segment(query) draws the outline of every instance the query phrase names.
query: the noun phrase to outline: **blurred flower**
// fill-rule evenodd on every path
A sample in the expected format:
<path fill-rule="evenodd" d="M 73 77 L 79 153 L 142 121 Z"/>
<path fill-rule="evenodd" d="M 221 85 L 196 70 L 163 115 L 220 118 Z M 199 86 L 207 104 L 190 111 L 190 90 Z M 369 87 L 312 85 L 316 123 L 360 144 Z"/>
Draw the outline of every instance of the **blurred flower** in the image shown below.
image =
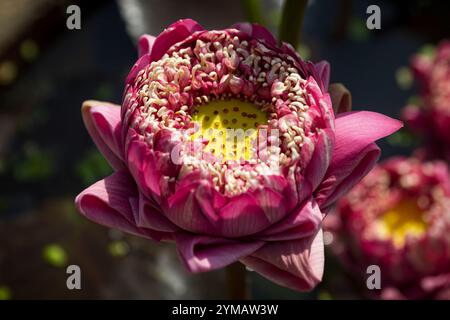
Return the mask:
<path fill-rule="evenodd" d="M 309 290 L 321 280 L 323 269 L 323 247 L 321 225 L 323 214 L 331 204 L 364 176 L 374 165 L 380 152 L 374 141 L 392 133 L 401 126 L 400 122 L 373 112 L 355 112 L 343 114 L 335 118 L 328 89 L 329 67 L 326 62 L 315 64 L 303 61 L 289 44 L 278 46 L 272 35 L 261 26 L 244 23 L 222 31 L 207 31 L 190 19 L 176 22 L 156 37 L 145 35 L 139 41 L 139 59 L 128 76 L 122 107 L 102 102 L 89 101 L 84 104 L 82 113 L 87 129 L 100 150 L 115 169 L 115 173 L 85 190 L 75 200 L 82 214 L 101 224 L 155 240 L 174 241 L 187 270 L 198 272 L 224 267 L 238 260 L 277 283 L 298 290 Z M 333 94 L 336 110 L 350 110 L 350 95 L 342 85 L 335 85 Z M 230 134 L 240 130 L 246 132 L 243 140 Z M 277 133 L 268 137 L 261 132 Z"/>
<path fill-rule="evenodd" d="M 381 298 L 392 299 L 408 298 L 413 299 L 429 298 L 450 299 L 450 179 L 446 164 L 442 162 L 422 162 L 413 158 L 408 159 L 398 157 L 389 160 L 378 166 L 344 197 L 338 202 L 336 210 L 325 219 L 325 227 L 334 233 L 333 250 L 350 270 L 367 278 L 366 269 L 369 265 L 378 265 L 381 270 L 381 278 L 382 286 L 380 294 Z"/>
<path fill-rule="evenodd" d="M 410 128 L 415 132 L 424 136 L 426 140 L 425 148 L 421 150 L 420 154 L 428 158 L 444 158 L 450 161 L 450 41 L 444 41 L 438 45 L 434 52 L 424 52 L 413 57 L 411 65 L 413 71 L 419 83 L 422 97 L 419 104 L 411 104 L 405 107 L 403 111 L 403 118 Z"/>

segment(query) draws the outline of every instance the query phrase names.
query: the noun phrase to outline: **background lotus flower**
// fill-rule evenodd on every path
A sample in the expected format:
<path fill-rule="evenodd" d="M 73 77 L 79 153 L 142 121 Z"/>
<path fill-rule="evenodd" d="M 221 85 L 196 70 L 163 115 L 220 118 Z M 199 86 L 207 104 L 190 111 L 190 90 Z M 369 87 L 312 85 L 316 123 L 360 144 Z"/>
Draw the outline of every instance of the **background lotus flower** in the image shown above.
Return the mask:
<path fill-rule="evenodd" d="M 335 236 L 332 248 L 350 270 L 362 277 L 361 283 L 365 283 L 366 269 L 371 264 L 379 265 L 381 271 L 381 287 L 380 297 L 384 299 L 419 299 L 423 298 L 450 299 L 450 179 L 446 164 L 442 162 L 421 162 L 414 158 L 393 158 L 378 166 L 344 197 L 338 203 L 336 210 L 325 219 L 326 228 L 333 232 Z"/>
<path fill-rule="evenodd" d="M 335 201 L 371 170 L 380 153 L 375 141 L 395 131 L 401 126 L 400 122 L 376 113 L 363 111 L 340 114 L 335 118 L 328 89 L 329 67 L 326 62 L 315 64 L 303 61 L 289 45 L 278 46 L 272 35 L 261 26 L 243 23 L 221 31 L 207 31 L 190 19 L 175 22 L 157 37 L 145 35 L 139 40 L 139 58 L 127 77 L 122 107 L 95 101 L 84 102 L 82 114 L 85 124 L 95 143 L 114 168 L 115 173 L 84 190 L 75 201 L 82 215 L 100 224 L 159 241 L 174 241 L 184 265 L 193 273 L 224 267 L 238 260 L 274 282 L 296 290 L 310 290 L 321 280 L 324 260 L 321 224 L 324 214 Z M 217 136 L 207 135 L 211 128 L 223 133 L 226 128 L 252 128 L 258 132 L 264 129 L 280 132 L 279 145 L 265 140 L 269 154 L 266 161 L 254 161 L 243 156 L 228 158 L 228 150 L 253 146 L 223 140 L 223 145 L 217 142 Z M 340 86 L 334 95 L 339 104 L 334 108 L 345 111 L 350 104 L 348 96 Z M 199 148 L 201 156 L 189 152 L 193 146 Z M 194 122 L 202 125 L 200 131 L 192 130 Z M 180 161 L 174 161 L 172 152 L 176 149 Z"/>
<path fill-rule="evenodd" d="M 419 105 L 409 105 L 404 108 L 403 113 L 403 118 L 410 128 L 417 133 L 425 137 L 425 148 L 421 150 L 420 154 L 429 158 L 442 158 L 450 160 L 450 41 L 443 41 L 437 47 L 433 54 L 419 54 L 414 56 L 412 60 L 411 66 L 419 83 L 421 92 L 421 101 Z"/>

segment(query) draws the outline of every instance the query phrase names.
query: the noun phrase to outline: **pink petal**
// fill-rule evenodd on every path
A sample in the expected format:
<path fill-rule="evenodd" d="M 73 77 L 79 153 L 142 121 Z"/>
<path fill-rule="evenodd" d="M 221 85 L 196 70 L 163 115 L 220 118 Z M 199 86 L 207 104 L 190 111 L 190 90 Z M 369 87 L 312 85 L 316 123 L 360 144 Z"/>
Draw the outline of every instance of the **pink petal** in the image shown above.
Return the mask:
<path fill-rule="evenodd" d="M 264 41 L 273 46 L 276 46 L 277 42 L 271 32 L 264 27 L 258 24 L 254 23 L 237 23 L 230 27 L 234 28 L 239 30 L 244 33 L 248 34 L 250 37 L 258 39 Z"/>
<path fill-rule="evenodd" d="M 313 109 L 310 111 L 316 110 L 320 115 L 320 117 L 315 117 L 315 125 L 321 128 L 334 128 L 334 124 L 335 118 L 333 110 L 332 102 L 329 94 L 327 93 L 324 94 L 324 89 L 322 89 L 320 83 L 318 83 L 314 77 L 310 76 L 305 84 L 305 88 L 312 99 L 309 99 L 310 108 Z"/>
<path fill-rule="evenodd" d="M 257 200 L 249 194 L 242 194 L 235 197 L 221 209 L 219 213 L 220 217 L 219 221 L 217 223 L 217 227 L 221 235 L 225 237 L 240 237 L 250 235 L 260 231 L 264 229 L 270 225 L 269 217 L 265 215 L 265 213 L 262 209 Z"/>
<path fill-rule="evenodd" d="M 164 210 L 167 217 L 172 223 L 185 230 L 195 233 L 199 233 L 213 235 L 218 234 L 215 227 L 204 213 L 197 200 L 196 191 L 198 187 L 198 183 L 194 181 L 192 184 L 179 187 L 174 194 L 169 198 L 168 203 Z"/>
<path fill-rule="evenodd" d="M 265 277 L 278 284 L 295 290 L 302 291 L 313 289 L 322 279 L 324 266 L 324 247 L 323 243 L 322 230 L 320 229 L 315 235 L 302 239 L 294 241 L 269 242 L 250 256 L 242 258 L 241 262 L 260 274 Z"/>
<path fill-rule="evenodd" d="M 338 115 L 335 122 L 335 142 L 332 161 L 325 177 L 324 181 L 317 191 L 316 198 L 321 208 L 329 207 L 337 198 L 346 192 L 366 174 L 367 174 L 374 165 L 379 155 L 379 150 L 373 143 L 377 140 L 393 133 L 402 127 L 402 122 L 377 113 L 366 111 L 343 113 Z"/>
<path fill-rule="evenodd" d="M 145 142 L 135 138 L 131 138 L 127 147 L 127 162 L 130 172 L 138 185 L 140 190 L 149 198 L 159 203 L 161 192 L 159 183 L 160 175 L 157 169 L 157 159 L 153 151 L 149 150 L 149 149 Z"/>
<path fill-rule="evenodd" d="M 271 191 L 281 195 L 283 199 L 283 204 L 282 209 L 286 209 L 286 213 L 292 210 L 296 205 L 304 199 L 299 200 L 298 198 L 297 187 L 303 187 L 300 181 L 294 181 L 294 178 L 290 179 L 293 181 L 288 180 L 286 177 L 279 175 L 267 175 L 262 182 L 263 190 L 260 192 L 264 192 L 264 190 L 270 189 Z M 280 218 L 286 216 L 282 211 L 277 214 Z M 256 194 L 255 197 L 259 197 Z"/>
<path fill-rule="evenodd" d="M 76 205 L 79 211 L 90 220 L 110 228 L 115 228 L 132 234 L 154 239 L 159 239 L 165 237 L 164 233 L 137 227 L 135 222 L 132 204 L 132 200 L 137 198 L 137 190 L 133 180 L 126 170 L 120 170 L 106 178 L 97 182 L 86 189 L 77 196 L 75 200 Z"/>
<path fill-rule="evenodd" d="M 287 202 L 285 198 L 282 194 L 278 192 L 273 189 L 266 187 L 253 193 L 253 196 L 256 200 L 258 204 L 261 208 L 270 224 L 276 223 L 281 219 L 287 214 Z"/>
<path fill-rule="evenodd" d="M 330 64 L 326 61 L 320 61 L 319 63 L 315 64 L 315 67 L 320 79 L 321 79 L 324 89 L 327 90 L 329 86 L 330 74 Z"/>
<path fill-rule="evenodd" d="M 227 203 L 227 199 L 219 192 L 215 190 L 211 183 L 205 182 L 207 181 L 203 181 L 195 185 L 196 193 L 195 191 L 195 197 L 197 202 L 204 216 L 209 220 L 212 225 L 216 224 L 219 219 L 219 214 L 218 216 L 219 209 L 223 207 Z M 185 182 L 192 177 L 192 175 L 189 175 L 184 178 Z"/>
<path fill-rule="evenodd" d="M 82 115 L 85 125 L 95 144 L 114 169 L 120 169 L 124 167 L 122 152 L 121 133 L 121 107 L 110 103 L 91 100 L 83 102 L 82 109 Z"/>
<path fill-rule="evenodd" d="M 263 245 L 263 242 L 259 241 L 244 242 L 198 235 L 194 235 L 186 233 L 178 233 L 175 238 L 177 249 L 182 260 L 188 270 L 192 272 L 197 272 L 208 271 L 224 267 L 239 260 L 239 259 L 252 253 Z"/>
<path fill-rule="evenodd" d="M 314 150 L 311 159 L 308 164 L 303 175 L 309 182 L 311 185 L 313 191 L 319 186 L 323 179 L 331 162 L 334 142 L 334 137 L 333 133 L 329 128 L 324 130 L 320 130 L 317 135 L 317 140 L 314 146 Z"/>
<path fill-rule="evenodd" d="M 151 60 L 150 59 L 150 54 L 142 54 L 144 55 L 140 56 L 136 63 L 133 66 L 128 75 L 126 79 L 126 85 L 127 83 L 129 85 L 133 83 L 136 77 L 140 70 L 141 70 L 145 67 L 150 64 Z M 124 90 L 127 91 L 127 90 L 128 89 Z"/>
<path fill-rule="evenodd" d="M 278 241 L 298 239 L 307 237 L 315 233 L 321 223 L 323 215 L 317 203 L 313 200 L 307 200 L 299 208 L 291 213 L 285 218 L 278 223 L 274 224 L 254 237 L 266 241 Z"/>
<path fill-rule="evenodd" d="M 138 47 L 138 56 L 141 57 L 146 54 L 150 54 L 154 43 L 156 39 L 157 38 L 151 35 L 145 34 L 139 38 Z"/>
<path fill-rule="evenodd" d="M 158 35 L 153 44 L 150 56 L 152 61 L 159 60 L 167 51 L 171 46 L 186 39 L 195 32 L 204 30 L 204 28 L 195 21 L 191 19 L 184 19 L 176 22 L 171 25 L 166 29 Z"/>
<path fill-rule="evenodd" d="M 381 151 L 375 143 L 372 143 L 362 150 L 359 154 L 354 157 L 347 167 L 340 168 L 339 172 L 339 176 L 331 174 L 327 176 L 322 183 L 317 193 L 316 200 L 320 205 L 324 212 L 326 212 L 328 207 L 344 195 L 364 177 L 370 172 L 375 165 L 380 155 Z"/>
<path fill-rule="evenodd" d="M 180 229 L 172 223 L 167 218 L 161 211 L 156 203 L 148 199 L 139 191 L 139 207 L 137 213 L 139 214 L 135 218 L 137 226 L 140 227 L 147 228 L 163 232 L 174 232 Z"/>

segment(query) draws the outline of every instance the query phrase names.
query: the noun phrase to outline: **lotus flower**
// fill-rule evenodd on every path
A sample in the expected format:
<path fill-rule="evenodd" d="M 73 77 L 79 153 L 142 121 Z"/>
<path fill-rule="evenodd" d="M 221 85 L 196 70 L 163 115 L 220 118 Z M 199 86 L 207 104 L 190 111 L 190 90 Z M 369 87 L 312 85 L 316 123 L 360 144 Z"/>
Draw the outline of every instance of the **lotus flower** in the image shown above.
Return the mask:
<path fill-rule="evenodd" d="M 361 282 L 365 284 L 366 268 L 370 265 L 380 266 L 382 287 L 378 294 L 385 299 L 431 299 L 450 299 L 450 177 L 446 164 L 442 162 L 422 162 L 414 158 L 395 157 L 378 166 L 344 197 L 338 202 L 335 213 L 330 214 L 326 219 L 325 224 L 335 235 L 332 246 L 333 250 L 342 260 L 345 265 L 356 274 L 364 276 Z"/>
<path fill-rule="evenodd" d="M 418 105 L 410 105 L 406 106 L 403 112 L 403 118 L 412 130 L 425 137 L 426 147 L 419 153 L 428 158 L 442 158 L 450 161 L 450 41 L 444 41 L 438 45 L 433 55 L 418 54 L 412 58 L 412 68 L 419 82 L 421 93 L 421 103 Z"/>
<path fill-rule="evenodd" d="M 114 173 L 83 191 L 75 200 L 79 211 L 88 218 L 100 224 L 154 240 L 174 242 L 184 265 L 193 273 L 221 268 L 238 261 L 279 284 L 297 290 L 310 290 L 322 279 L 324 259 L 321 223 L 325 212 L 336 200 L 371 170 L 381 152 L 374 142 L 400 128 L 401 123 L 380 114 L 365 111 L 344 113 L 335 118 L 328 90 L 329 67 L 326 62 L 315 64 L 303 61 L 289 44 L 278 46 L 273 36 L 261 26 L 244 23 L 235 25 L 228 29 L 208 31 L 191 19 L 177 21 L 156 37 L 145 35 L 139 40 L 139 58 L 127 78 L 122 106 L 93 101 L 85 102 L 82 109 L 84 122 L 95 143 L 114 169 Z M 348 95 L 334 92 L 339 109 L 349 108 Z M 228 131 L 253 129 L 242 139 L 228 139 Z M 262 131 L 271 133 L 259 138 Z"/>

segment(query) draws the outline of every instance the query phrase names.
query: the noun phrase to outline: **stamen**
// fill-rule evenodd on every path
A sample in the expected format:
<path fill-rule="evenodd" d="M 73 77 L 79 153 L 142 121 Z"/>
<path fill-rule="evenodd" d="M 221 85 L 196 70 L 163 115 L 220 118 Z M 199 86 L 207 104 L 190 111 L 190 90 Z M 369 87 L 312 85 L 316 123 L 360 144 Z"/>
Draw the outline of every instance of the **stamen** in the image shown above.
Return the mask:
<path fill-rule="evenodd" d="M 211 152 L 218 158 L 222 158 L 224 162 L 232 160 L 238 161 L 242 160 L 249 160 L 256 157 L 256 150 L 252 146 L 256 144 L 258 133 L 258 129 L 259 123 L 268 123 L 268 118 L 266 113 L 262 111 L 253 104 L 235 99 L 229 100 L 220 100 L 212 101 L 208 104 L 198 107 L 198 111 L 191 119 L 199 125 L 200 130 L 191 136 L 192 141 L 196 140 L 201 134 L 209 141 L 208 146 L 215 152 Z M 251 122 L 249 118 L 255 118 L 258 122 Z M 238 150 L 233 152 L 230 150 Z"/>
<path fill-rule="evenodd" d="M 141 134 L 150 147 L 156 132 L 163 129 L 177 135 L 177 140 L 183 145 L 180 175 L 196 170 L 209 171 L 216 189 L 230 195 L 237 194 L 259 185 L 258 180 L 262 175 L 279 174 L 282 167 L 299 157 L 305 135 L 312 131 L 305 128 L 309 98 L 305 88 L 306 83 L 295 66 L 295 61 L 289 56 L 282 58 L 262 42 L 241 40 L 235 33 L 214 31 L 199 38 L 174 45 L 160 60 L 153 62 L 139 72 L 134 84 L 138 95 L 126 95 L 127 105 L 131 106 L 125 113 L 125 120 Z M 267 133 L 280 132 L 276 139 L 260 138 L 261 127 Z M 203 146 L 204 150 L 197 150 L 200 155 L 188 151 L 192 144 Z M 216 161 L 212 163 L 203 157 L 202 152 L 209 152 Z M 268 150 L 260 151 L 259 146 L 265 144 Z M 193 124 L 198 126 L 198 130 L 191 130 Z"/>

